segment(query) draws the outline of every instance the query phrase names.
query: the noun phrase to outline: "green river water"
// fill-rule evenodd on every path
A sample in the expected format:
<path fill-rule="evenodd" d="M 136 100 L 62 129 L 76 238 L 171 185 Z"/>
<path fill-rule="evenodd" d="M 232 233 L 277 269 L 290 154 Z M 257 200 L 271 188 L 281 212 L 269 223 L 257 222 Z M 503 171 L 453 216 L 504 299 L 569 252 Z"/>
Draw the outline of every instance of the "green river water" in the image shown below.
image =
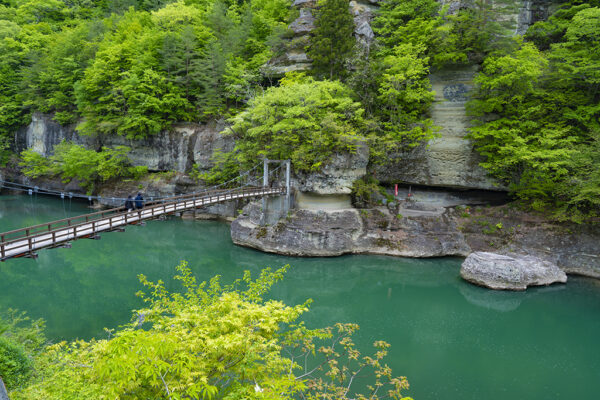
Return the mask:
<path fill-rule="evenodd" d="M 331 258 L 296 258 L 267 254 L 235 246 L 231 243 L 228 225 L 220 222 L 173 220 L 152 221 L 141 227 L 128 227 L 125 233 L 103 233 L 101 240 L 79 240 L 69 249 L 42 250 L 38 259 L 14 259 L 0 264 L 0 309 L 16 308 L 47 321 L 47 336 L 53 340 L 98 337 L 104 337 L 103 327 L 115 327 L 129 320 L 131 310 L 141 306 L 134 293 L 141 288 L 136 275 L 143 272 L 151 280 L 165 279 L 168 289 L 178 288 L 171 278 L 180 260 L 188 260 L 196 276 L 203 281 L 219 273 L 225 282 L 241 276 L 243 270 L 257 272 L 265 266 L 277 267 L 290 263 L 292 267 L 285 280 L 274 287 L 273 296 L 293 305 L 312 297 L 314 301 L 306 320 L 310 327 L 326 326 L 338 322 L 355 322 L 362 326 L 356 341 L 364 352 L 374 340 L 383 339 L 392 344 L 389 362 L 396 375 L 407 375 L 412 388 L 406 393 L 418 400 L 443 399 L 600 399 L 600 281 L 570 276 L 568 284 L 530 289 L 525 292 L 498 292 L 486 290 L 463 282 L 459 275 L 461 258 L 411 259 L 376 256 L 346 256 Z M 56 199 L 1 195 L 0 200 L 0 232 L 89 211 L 83 204 Z"/>

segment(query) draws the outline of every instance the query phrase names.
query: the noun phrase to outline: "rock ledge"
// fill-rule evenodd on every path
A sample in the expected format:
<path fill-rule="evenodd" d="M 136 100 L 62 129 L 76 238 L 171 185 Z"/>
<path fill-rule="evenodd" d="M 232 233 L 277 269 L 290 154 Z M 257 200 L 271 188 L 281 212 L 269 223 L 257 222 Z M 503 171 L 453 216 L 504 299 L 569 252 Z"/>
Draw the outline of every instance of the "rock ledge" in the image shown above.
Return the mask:
<path fill-rule="evenodd" d="M 486 252 L 473 252 L 463 263 L 460 272 L 462 278 L 477 285 L 493 289 L 506 290 L 524 290 L 529 286 L 549 285 L 556 282 L 564 283 L 568 280 L 566 274 L 553 263 L 545 261 L 533 256 L 509 256 Z"/>

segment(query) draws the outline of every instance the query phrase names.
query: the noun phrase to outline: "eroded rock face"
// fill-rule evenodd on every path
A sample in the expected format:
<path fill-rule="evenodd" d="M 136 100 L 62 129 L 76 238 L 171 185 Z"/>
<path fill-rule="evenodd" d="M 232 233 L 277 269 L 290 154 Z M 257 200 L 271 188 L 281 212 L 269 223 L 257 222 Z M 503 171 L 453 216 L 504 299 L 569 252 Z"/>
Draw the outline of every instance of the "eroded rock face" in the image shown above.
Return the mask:
<path fill-rule="evenodd" d="M 480 207 L 468 213 L 462 212 L 455 214 L 461 230 L 470 246 L 474 251 L 483 251 L 504 254 L 520 254 L 533 256 L 555 264 L 568 274 L 577 274 L 600 279 L 600 227 L 596 225 L 557 223 L 546 220 L 541 216 L 524 212 L 508 205 L 496 207 Z"/>
<path fill-rule="evenodd" d="M 431 113 L 435 125 L 440 127 L 440 137 L 432 140 L 408 152 L 391 155 L 391 162 L 376 168 L 376 176 L 380 181 L 390 183 L 403 183 L 433 186 L 475 189 L 504 190 L 503 185 L 491 178 L 483 168 L 478 165 L 482 159 L 473 148 L 472 144 L 466 137 L 469 124 L 469 119 L 466 114 L 465 105 L 468 99 L 468 93 L 472 88 L 472 80 L 476 72 L 476 66 L 451 70 L 441 71 L 430 76 L 432 87 L 436 94 Z"/>
<path fill-rule="evenodd" d="M 369 150 L 367 145 L 359 145 L 355 154 L 335 154 L 331 159 L 320 171 L 307 173 L 299 171 L 296 172 L 292 183 L 295 188 L 302 192 L 309 192 L 317 194 L 350 194 L 353 182 L 366 174 L 369 157 Z"/>
<path fill-rule="evenodd" d="M 95 142 L 93 138 L 78 135 L 75 130 L 75 125 L 71 125 L 63 126 L 52 120 L 52 116 L 47 114 L 33 113 L 30 124 L 19 129 L 15 135 L 15 146 L 18 153 L 26 149 L 30 149 L 46 157 L 53 154 L 54 146 L 65 140 L 88 147 L 94 147 Z"/>
<path fill-rule="evenodd" d="M 382 254 L 411 257 L 434 257 L 448 255 L 460 255 L 465 256 L 471 251 L 463 237 L 446 215 L 426 215 L 399 218 L 388 213 L 385 208 L 374 210 L 343 209 L 339 210 L 297 210 L 273 225 L 260 226 L 261 205 L 257 203 L 250 203 L 231 225 L 231 236 L 234 243 L 264 251 L 297 256 L 334 256 L 350 253 Z"/>
<path fill-rule="evenodd" d="M 134 165 L 146 165 L 152 171 L 171 171 L 184 172 L 189 170 L 194 163 L 198 164 L 200 171 L 205 171 L 211 168 L 213 164 L 211 158 L 213 153 L 217 148 L 227 152 L 232 149 L 234 144 L 233 137 L 221 135 L 224 128 L 224 121 L 207 124 L 175 124 L 172 129 L 142 140 L 132 140 L 116 135 L 103 138 L 96 138 L 78 135 L 74 125 L 63 126 L 53 121 L 50 115 L 36 113 L 32 116 L 32 123 L 16 132 L 16 150 L 32 149 L 46 157 L 53 154 L 55 146 L 64 140 L 90 148 L 110 147 L 124 145 L 132 148 L 129 157 Z"/>
<path fill-rule="evenodd" d="M 338 205 L 339 209 L 319 206 L 320 197 L 328 199 L 332 194 L 301 200 L 316 205 L 307 209 L 292 211 L 287 217 L 266 226 L 260 226 L 261 205 L 257 203 L 249 205 L 232 226 L 231 236 L 235 243 L 269 252 L 308 256 L 331 256 L 349 253 L 376 254 L 412 257 L 466 256 L 474 252 L 488 252 L 512 257 L 516 254 L 527 259 L 531 257 L 556 266 L 566 273 L 600 278 L 600 228 L 592 226 L 569 225 L 554 223 L 506 206 L 482 207 L 466 212 L 464 208 L 445 207 L 441 205 L 434 207 L 401 206 L 389 204 L 385 207 L 357 210 L 340 201 L 331 201 L 328 206 Z"/>
<path fill-rule="evenodd" d="M 289 25 L 289 29 L 293 31 L 295 35 L 304 35 L 310 33 L 315 27 L 314 23 L 315 19 L 310 8 L 300 8 L 300 14 L 298 18 Z"/>
<path fill-rule="evenodd" d="M 264 251 L 297 256 L 329 256 L 340 255 L 351 251 L 354 237 L 360 234 L 362 226 L 356 210 L 326 211 L 298 210 L 290 218 L 282 220 L 276 224 L 268 226 L 259 226 L 260 220 L 261 206 L 257 203 L 252 203 L 244 208 L 244 213 L 231 224 L 231 236 L 234 243 L 259 249 Z"/>
<path fill-rule="evenodd" d="M 486 252 L 474 252 L 468 256 L 461 266 L 461 277 L 466 280 L 477 285 L 500 290 L 524 290 L 529 286 L 536 286 L 549 285 L 553 283 L 564 283 L 568 280 L 566 274 L 553 263 L 531 256 L 512 256 Z"/>

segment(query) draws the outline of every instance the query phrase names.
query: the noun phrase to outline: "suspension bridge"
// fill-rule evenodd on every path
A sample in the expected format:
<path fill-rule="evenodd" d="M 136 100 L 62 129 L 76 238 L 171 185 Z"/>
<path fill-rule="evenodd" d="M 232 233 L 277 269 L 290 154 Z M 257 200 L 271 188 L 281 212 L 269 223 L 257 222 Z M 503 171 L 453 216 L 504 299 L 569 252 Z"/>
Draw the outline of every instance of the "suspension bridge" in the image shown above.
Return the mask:
<path fill-rule="evenodd" d="M 39 250 L 48 248 L 71 247 L 71 242 L 80 239 L 99 239 L 99 234 L 106 232 L 124 231 L 125 226 L 140 224 L 147 220 L 158 219 L 166 216 L 207 206 L 239 199 L 256 198 L 263 198 L 263 209 L 266 209 L 266 196 L 285 196 L 285 204 L 289 209 L 290 199 L 290 160 L 264 160 L 263 169 L 262 186 L 254 184 L 251 174 L 258 166 L 225 183 L 205 189 L 200 192 L 177 196 L 157 198 L 146 203 L 142 209 L 131 211 L 126 210 L 122 207 L 86 214 L 0 233 L 0 261 L 21 257 L 36 258 Z M 60 195 L 64 200 L 66 194 L 8 182 L 2 182 L 10 189 L 27 191 L 30 196 L 34 190 L 38 193 L 54 195 Z M 269 177 L 273 175 L 285 164 L 285 185 L 271 187 Z M 221 188 L 236 182 L 246 181 L 243 185 L 232 188 Z M 283 164 L 269 172 L 269 163 L 277 162 Z M 98 196 L 80 196 L 79 197 L 99 200 Z"/>

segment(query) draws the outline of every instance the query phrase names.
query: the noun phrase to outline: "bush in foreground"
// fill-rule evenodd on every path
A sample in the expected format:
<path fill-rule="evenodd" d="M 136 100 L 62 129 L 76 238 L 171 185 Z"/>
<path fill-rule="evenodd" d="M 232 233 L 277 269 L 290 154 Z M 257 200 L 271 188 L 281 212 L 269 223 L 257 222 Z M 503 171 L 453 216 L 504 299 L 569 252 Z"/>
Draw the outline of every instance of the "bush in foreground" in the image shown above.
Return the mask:
<path fill-rule="evenodd" d="M 138 293 L 147 304 L 146 308 L 135 311 L 131 322 L 117 331 L 111 339 L 61 343 L 49 347 L 38 361 L 40 376 L 32 385 L 11 395 L 13 399 L 220 399 L 363 399 L 402 398 L 401 391 L 409 386 L 405 377 L 392 377 L 392 371 L 383 361 L 389 345 L 384 342 L 375 342 L 376 353 L 371 356 L 361 356 L 350 337 L 359 328 L 353 324 L 338 324 L 333 328 L 310 330 L 298 319 L 308 310 L 309 302 L 290 307 L 280 301 L 263 299 L 273 284 L 283 278 L 287 266 L 273 272 L 266 268 L 255 281 L 247 271 L 242 278 L 227 286 L 221 286 L 218 275 L 208 282 L 197 283 L 186 263 L 182 262 L 176 269 L 180 272 L 174 277 L 183 284 L 183 293 L 169 293 L 161 281 L 153 283 L 139 276 L 149 293 Z M 365 394 L 357 393 L 352 383 L 359 374 L 374 377 Z"/>

